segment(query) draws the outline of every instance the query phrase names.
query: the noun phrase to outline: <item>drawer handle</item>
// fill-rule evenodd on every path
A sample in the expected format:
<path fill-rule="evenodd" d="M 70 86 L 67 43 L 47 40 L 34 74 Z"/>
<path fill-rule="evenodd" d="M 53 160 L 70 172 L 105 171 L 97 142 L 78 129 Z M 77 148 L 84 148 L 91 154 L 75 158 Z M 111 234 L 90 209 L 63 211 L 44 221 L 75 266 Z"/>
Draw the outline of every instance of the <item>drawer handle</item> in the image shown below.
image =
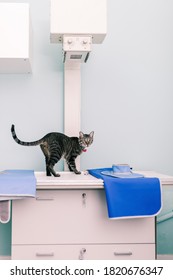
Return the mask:
<path fill-rule="evenodd" d="M 87 197 L 86 193 L 82 193 L 82 203 L 85 208 L 86 206 L 86 197 Z"/>
<path fill-rule="evenodd" d="M 128 251 L 130 252 L 114 252 L 115 257 L 116 256 L 119 256 L 128 255 L 128 256 L 132 255 L 132 252 Z"/>
<path fill-rule="evenodd" d="M 36 200 L 43 201 L 51 201 L 55 199 L 53 198 L 48 198 L 36 197 Z"/>
<path fill-rule="evenodd" d="M 52 253 L 36 253 L 36 256 L 39 257 L 53 257 L 54 255 L 53 251 Z"/>
<path fill-rule="evenodd" d="M 86 249 L 84 248 L 83 247 L 80 251 L 79 258 L 79 260 L 83 260 L 84 258 L 84 254 L 86 253 Z"/>

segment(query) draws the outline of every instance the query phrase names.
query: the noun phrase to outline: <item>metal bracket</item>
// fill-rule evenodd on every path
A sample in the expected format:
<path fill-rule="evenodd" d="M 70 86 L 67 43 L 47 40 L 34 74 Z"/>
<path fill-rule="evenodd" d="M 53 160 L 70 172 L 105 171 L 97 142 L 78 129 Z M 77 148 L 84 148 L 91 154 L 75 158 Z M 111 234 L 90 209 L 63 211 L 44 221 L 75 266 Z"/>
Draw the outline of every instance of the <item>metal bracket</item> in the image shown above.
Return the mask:
<path fill-rule="evenodd" d="M 91 51 L 92 37 L 93 36 L 68 36 L 64 35 L 63 38 L 63 61 L 64 63 L 68 61 L 79 62 L 86 62 L 88 58 Z"/>

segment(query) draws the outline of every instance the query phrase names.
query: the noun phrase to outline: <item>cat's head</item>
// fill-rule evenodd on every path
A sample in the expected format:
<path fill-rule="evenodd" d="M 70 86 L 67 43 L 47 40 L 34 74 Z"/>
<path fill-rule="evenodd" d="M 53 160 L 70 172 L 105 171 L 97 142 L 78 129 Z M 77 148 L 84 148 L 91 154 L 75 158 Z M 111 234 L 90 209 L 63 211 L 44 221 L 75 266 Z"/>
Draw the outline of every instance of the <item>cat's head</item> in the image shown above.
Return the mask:
<path fill-rule="evenodd" d="M 84 134 L 84 133 L 80 131 L 79 134 L 79 143 L 81 147 L 82 145 L 83 150 L 88 147 L 93 143 L 94 131 L 93 131 L 89 134 Z"/>

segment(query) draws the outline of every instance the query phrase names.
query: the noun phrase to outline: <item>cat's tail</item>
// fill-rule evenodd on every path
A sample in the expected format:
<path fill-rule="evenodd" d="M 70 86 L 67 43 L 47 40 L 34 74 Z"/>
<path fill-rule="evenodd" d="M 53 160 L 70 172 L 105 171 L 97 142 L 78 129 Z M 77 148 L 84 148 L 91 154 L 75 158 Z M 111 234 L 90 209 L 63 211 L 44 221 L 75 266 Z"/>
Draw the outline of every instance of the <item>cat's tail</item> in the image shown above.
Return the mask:
<path fill-rule="evenodd" d="M 41 144 L 42 140 L 42 139 L 36 141 L 30 142 L 25 142 L 20 140 L 17 136 L 15 130 L 15 128 L 14 124 L 12 124 L 11 129 L 12 136 L 16 143 L 21 144 L 19 145 L 30 146 L 35 146 Z"/>

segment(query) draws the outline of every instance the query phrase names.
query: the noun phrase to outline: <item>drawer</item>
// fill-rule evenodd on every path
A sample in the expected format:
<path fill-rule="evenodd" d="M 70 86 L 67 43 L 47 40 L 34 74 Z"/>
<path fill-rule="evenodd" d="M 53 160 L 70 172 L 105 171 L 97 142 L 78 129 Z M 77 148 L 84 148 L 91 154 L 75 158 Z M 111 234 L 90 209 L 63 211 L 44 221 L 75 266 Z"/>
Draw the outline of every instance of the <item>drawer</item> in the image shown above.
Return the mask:
<path fill-rule="evenodd" d="M 48 245 L 12 245 L 12 259 L 20 259 L 28 260 L 26 259 L 35 260 L 51 260 L 49 259 L 56 260 L 132 260 L 136 259 L 140 260 L 145 259 L 149 260 L 151 259 L 155 259 L 155 244 L 125 244 L 117 245 L 119 244 L 103 245 L 94 245 L 83 244 L 79 245 L 54 245 L 56 246 Z"/>
<path fill-rule="evenodd" d="M 88 243 L 92 244 L 113 243 L 155 243 L 155 218 L 141 218 L 131 219 L 113 220 L 108 218 L 107 208 L 104 190 L 52 190 L 48 191 L 43 190 L 37 192 L 38 198 L 13 201 L 12 208 L 12 244 L 79 244 Z"/>

